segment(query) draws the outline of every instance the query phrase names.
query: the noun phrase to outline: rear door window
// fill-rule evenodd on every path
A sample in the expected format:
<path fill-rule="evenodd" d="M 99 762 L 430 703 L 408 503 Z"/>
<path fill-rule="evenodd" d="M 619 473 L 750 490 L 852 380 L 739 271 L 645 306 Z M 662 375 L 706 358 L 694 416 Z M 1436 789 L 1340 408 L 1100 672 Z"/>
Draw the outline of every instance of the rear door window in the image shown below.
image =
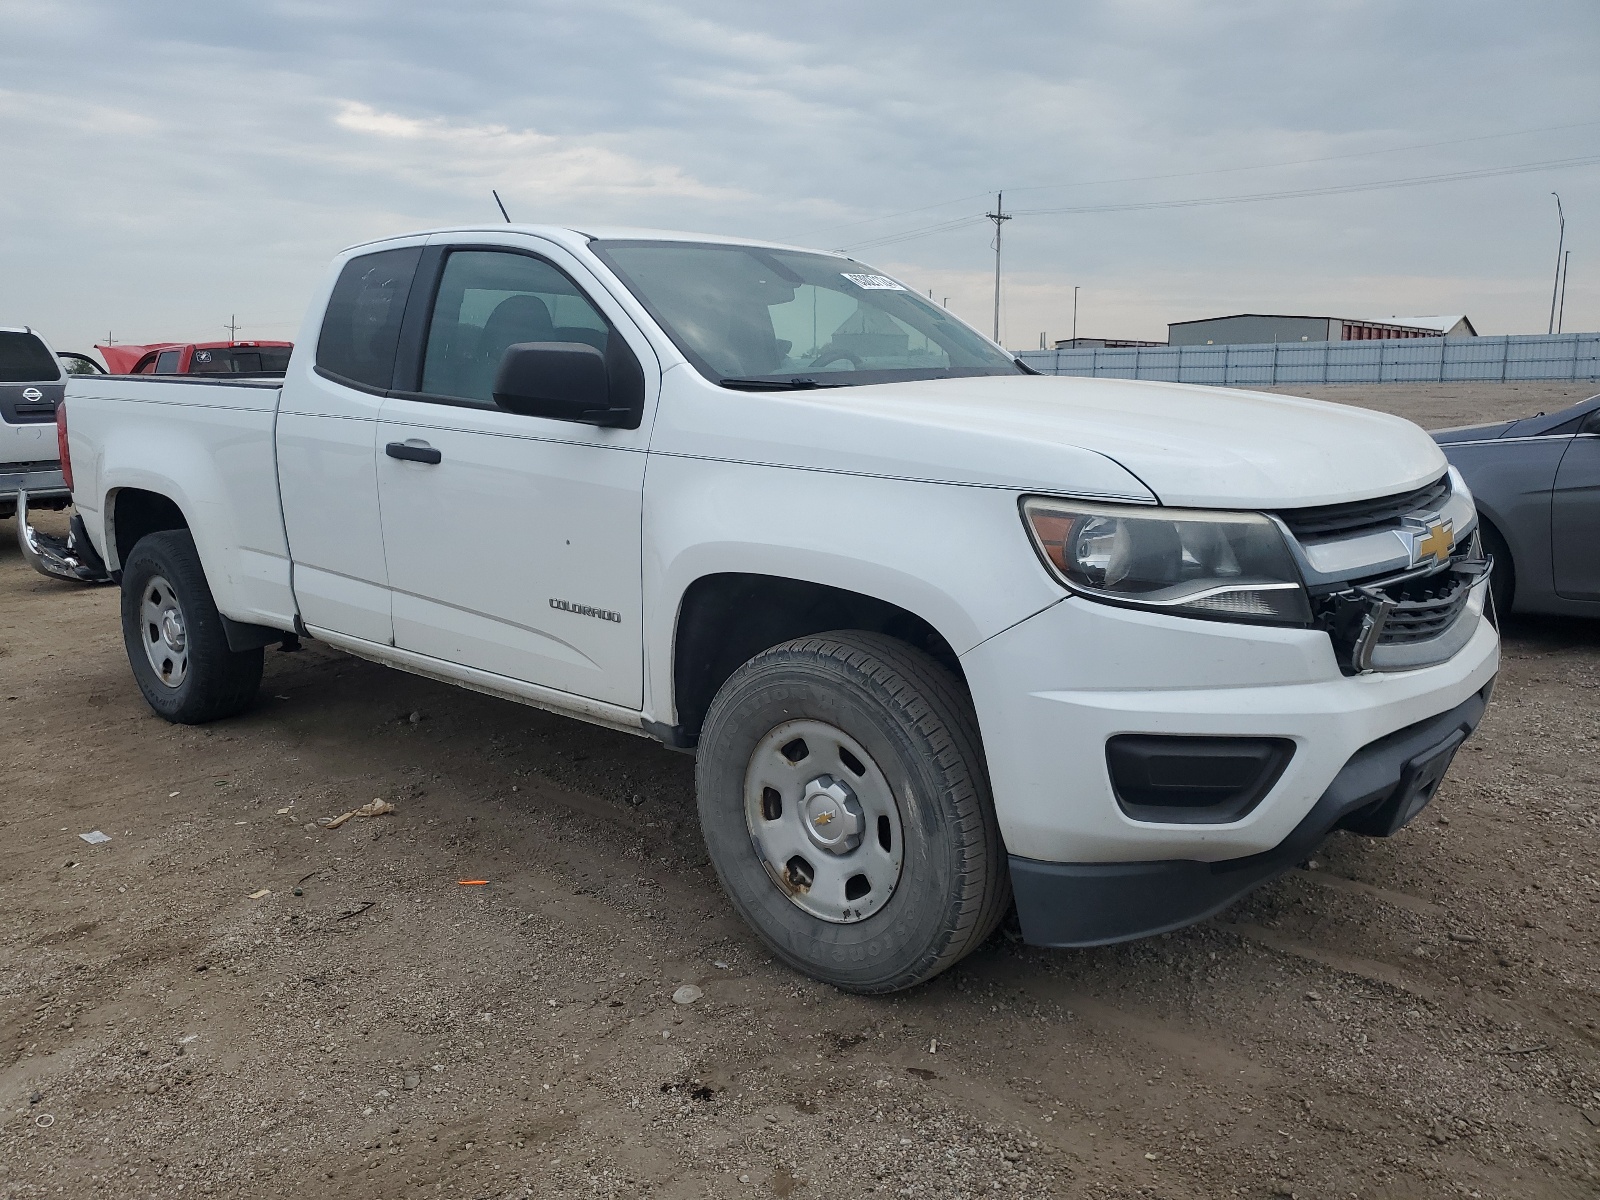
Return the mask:
<path fill-rule="evenodd" d="M 156 357 L 154 372 L 158 374 L 170 374 L 178 372 L 181 355 L 181 351 L 175 350 L 161 351 Z"/>
<path fill-rule="evenodd" d="M 62 372 L 59 362 L 37 335 L 22 331 L 0 331 L 0 383 L 23 383 L 59 380 Z"/>
<path fill-rule="evenodd" d="M 344 266 L 328 303 L 316 351 L 316 364 L 320 371 L 340 382 L 384 392 L 391 386 L 402 318 L 422 249 L 418 246 L 378 252 L 353 258 Z"/>

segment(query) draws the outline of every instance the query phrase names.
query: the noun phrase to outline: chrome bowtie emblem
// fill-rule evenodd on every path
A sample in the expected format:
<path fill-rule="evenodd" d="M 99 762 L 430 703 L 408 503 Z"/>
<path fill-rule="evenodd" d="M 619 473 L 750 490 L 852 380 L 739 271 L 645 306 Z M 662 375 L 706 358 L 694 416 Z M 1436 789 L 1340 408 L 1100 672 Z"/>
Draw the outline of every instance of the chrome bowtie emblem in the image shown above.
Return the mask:
<path fill-rule="evenodd" d="M 826 810 L 817 814 L 813 819 L 814 823 L 819 827 L 824 826 L 832 822 L 836 814 L 831 810 Z"/>
<path fill-rule="evenodd" d="M 1449 519 L 1435 518 L 1426 522 L 1421 529 L 1406 530 L 1413 566 L 1419 566 L 1429 562 L 1440 564 L 1447 563 L 1454 545 L 1453 521 Z"/>

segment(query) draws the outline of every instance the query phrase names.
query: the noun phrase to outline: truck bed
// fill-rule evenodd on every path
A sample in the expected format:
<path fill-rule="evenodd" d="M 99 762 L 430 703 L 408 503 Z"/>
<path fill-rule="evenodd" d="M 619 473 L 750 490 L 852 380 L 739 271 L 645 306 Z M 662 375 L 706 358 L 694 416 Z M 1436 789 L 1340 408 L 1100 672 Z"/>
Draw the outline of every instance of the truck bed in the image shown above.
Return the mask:
<path fill-rule="evenodd" d="M 74 376 L 67 385 L 68 432 L 74 470 L 74 498 L 92 543 L 112 570 L 116 571 L 140 524 L 152 520 L 145 496 L 171 498 L 188 521 L 220 611 L 238 621 L 290 628 L 294 614 L 287 543 L 282 523 L 275 451 L 275 432 L 282 379 L 218 379 L 194 376 L 104 376 Z"/>

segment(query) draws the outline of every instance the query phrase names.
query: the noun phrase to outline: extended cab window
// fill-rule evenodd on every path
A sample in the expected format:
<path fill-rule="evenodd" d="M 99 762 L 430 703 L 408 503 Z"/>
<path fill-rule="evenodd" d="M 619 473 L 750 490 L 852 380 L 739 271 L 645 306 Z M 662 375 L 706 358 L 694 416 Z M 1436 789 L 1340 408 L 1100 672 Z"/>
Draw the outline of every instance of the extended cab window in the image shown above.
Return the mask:
<path fill-rule="evenodd" d="M 611 357 L 618 351 L 628 353 L 606 319 L 566 275 L 544 260 L 514 252 L 463 250 L 450 253 L 441 277 L 427 337 L 421 391 L 428 394 L 492 403 L 492 386 L 502 358 L 509 347 L 521 343 L 577 342 L 592 346 Z"/>
<path fill-rule="evenodd" d="M 154 372 L 160 374 L 169 374 L 178 372 L 182 352 L 178 350 L 161 351 L 157 356 L 155 361 Z"/>
<path fill-rule="evenodd" d="M 20 331 L 0 331 L 0 383 L 25 383 L 57 380 L 61 374 L 61 365 L 40 338 L 30 332 Z"/>
<path fill-rule="evenodd" d="M 337 380 L 379 390 L 390 389 L 401 323 L 412 280 L 421 254 L 421 247 L 409 247 L 354 257 L 344 267 L 328 302 L 316 352 L 316 367 Z"/>

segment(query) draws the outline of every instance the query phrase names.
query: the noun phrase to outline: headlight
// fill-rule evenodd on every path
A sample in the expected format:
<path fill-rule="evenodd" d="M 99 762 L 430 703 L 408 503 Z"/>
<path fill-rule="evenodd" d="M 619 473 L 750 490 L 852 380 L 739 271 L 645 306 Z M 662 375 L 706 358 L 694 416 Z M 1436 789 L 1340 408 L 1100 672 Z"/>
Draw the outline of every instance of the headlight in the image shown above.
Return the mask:
<path fill-rule="evenodd" d="M 1058 577 L 1075 592 L 1104 601 L 1194 617 L 1303 626 L 1311 623 L 1308 599 L 1298 571 L 1278 527 L 1262 514 L 1109 505 L 1035 497 L 1023 500 L 1023 514 L 1040 553 Z"/>

